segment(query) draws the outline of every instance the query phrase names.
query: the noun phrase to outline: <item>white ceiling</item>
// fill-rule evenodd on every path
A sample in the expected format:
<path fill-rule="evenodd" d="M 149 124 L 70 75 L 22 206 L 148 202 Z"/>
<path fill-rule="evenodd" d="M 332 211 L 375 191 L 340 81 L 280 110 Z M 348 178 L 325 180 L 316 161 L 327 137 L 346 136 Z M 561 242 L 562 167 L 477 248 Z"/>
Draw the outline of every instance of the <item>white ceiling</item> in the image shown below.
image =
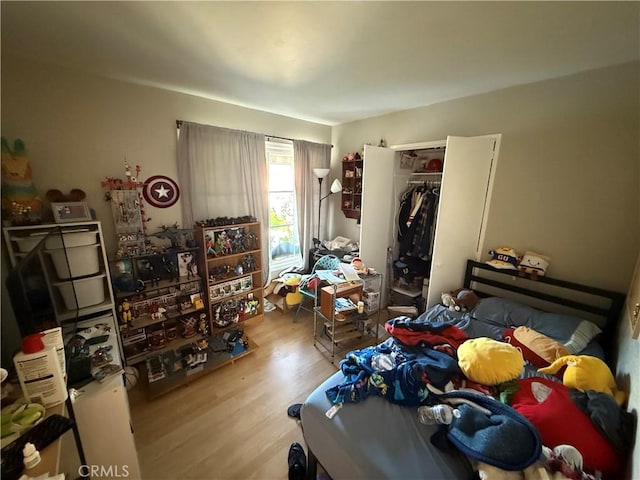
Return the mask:
<path fill-rule="evenodd" d="M 329 125 L 336 124 L 611 65 L 640 60 L 640 2 L 228 2 L 1 2 L 2 52 L 51 63 L 108 77 L 195 95 Z"/>

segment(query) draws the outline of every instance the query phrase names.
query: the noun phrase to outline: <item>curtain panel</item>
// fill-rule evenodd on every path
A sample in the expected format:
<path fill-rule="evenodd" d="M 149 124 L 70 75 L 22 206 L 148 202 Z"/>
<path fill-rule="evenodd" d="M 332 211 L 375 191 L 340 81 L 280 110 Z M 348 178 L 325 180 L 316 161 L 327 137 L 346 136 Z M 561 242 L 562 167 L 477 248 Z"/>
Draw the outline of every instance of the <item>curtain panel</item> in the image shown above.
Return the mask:
<path fill-rule="evenodd" d="M 300 245 L 304 264 L 310 266 L 309 251 L 313 245 L 312 238 L 317 234 L 319 198 L 319 181 L 313 172 L 313 168 L 330 168 L 331 145 L 314 143 L 300 140 L 293 140 L 294 151 L 296 203 L 298 216 Z M 320 233 L 321 238 L 326 235 L 326 220 L 320 223 L 324 227 Z M 326 219 L 326 207 L 324 214 Z"/>
<path fill-rule="evenodd" d="M 181 202 L 183 222 L 185 226 L 194 225 L 195 221 L 223 217 L 238 217 L 248 215 L 254 216 L 262 224 L 262 234 L 261 238 L 263 283 L 267 281 L 269 252 L 268 179 L 264 135 L 251 132 L 229 129 L 183 121 L 181 125 L 177 147 L 178 177 L 183 193 Z"/>

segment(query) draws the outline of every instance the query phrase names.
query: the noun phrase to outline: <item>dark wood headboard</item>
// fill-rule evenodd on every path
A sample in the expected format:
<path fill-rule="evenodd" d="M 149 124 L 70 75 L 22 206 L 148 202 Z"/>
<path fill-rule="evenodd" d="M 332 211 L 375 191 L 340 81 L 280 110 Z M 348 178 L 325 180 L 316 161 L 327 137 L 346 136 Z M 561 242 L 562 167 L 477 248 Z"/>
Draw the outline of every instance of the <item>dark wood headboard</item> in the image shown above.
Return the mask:
<path fill-rule="evenodd" d="M 464 287 L 472 289 L 480 296 L 499 296 L 516 300 L 540 309 L 576 315 L 593 321 L 603 329 L 603 336 L 601 343 L 607 352 L 610 352 L 615 340 L 616 328 L 620 318 L 626 294 L 544 276 L 533 280 L 519 276 L 517 271 L 496 269 L 485 263 L 468 259 L 465 274 Z"/>

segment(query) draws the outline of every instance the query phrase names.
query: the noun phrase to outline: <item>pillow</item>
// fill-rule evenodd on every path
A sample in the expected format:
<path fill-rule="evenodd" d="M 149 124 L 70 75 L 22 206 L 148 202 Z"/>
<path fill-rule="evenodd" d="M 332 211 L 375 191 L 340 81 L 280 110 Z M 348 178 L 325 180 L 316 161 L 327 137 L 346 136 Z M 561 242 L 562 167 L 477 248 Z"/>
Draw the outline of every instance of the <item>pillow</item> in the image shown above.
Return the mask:
<path fill-rule="evenodd" d="M 504 328 L 526 326 L 555 340 L 564 344 L 570 351 L 574 348 L 578 348 L 584 341 L 588 339 L 584 346 L 590 341 L 594 339 L 597 334 L 601 332 L 597 325 L 583 319 L 570 315 L 546 312 L 524 305 L 515 301 L 498 297 L 489 297 L 481 300 L 472 312 L 472 317 L 480 321 L 500 326 Z"/>
<path fill-rule="evenodd" d="M 539 368 L 547 367 L 558 358 L 570 354 L 570 351 L 563 345 L 556 341 L 525 326 L 519 326 L 521 327 L 505 329 L 503 335 L 503 339 L 520 350 L 524 358 L 531 364 Z"/>
<path fill-rule="evenodd" d="M 553 448 L 559 445 L 565 444 L 574 446 L 583 456 L 585 470 L 591 472 L 598 470 L 603 472 L 605 478 L 617 478 L 619 467 L 622 465 L 614 449 L 593 424 L 588 416 L 577 407 L 570 398 L 567 387 L 561 384 L 541 378 L 518 379 L 519 388 L 512 398 L 512 407 L 530 421 L 539 432 L 543 445 Z"/>
<path fill-rule="evenodd" d="M 520 351 L 514 346 L 485 337 L 466 340 L 457 350 L 458 364 L 465 376 L 472 381 L 485 385 L 497 385 L 518 378 L 524 366 L 524 360 Z"/>
<path fill-rule="evenodd" d="M 593 323 L 585 320 L 583 320 L 574 331 L 568 341 L 565 342 L 565 346 L 571 353 L 576 354 L 584 350 L 593 339 L 603 331 Z"/>

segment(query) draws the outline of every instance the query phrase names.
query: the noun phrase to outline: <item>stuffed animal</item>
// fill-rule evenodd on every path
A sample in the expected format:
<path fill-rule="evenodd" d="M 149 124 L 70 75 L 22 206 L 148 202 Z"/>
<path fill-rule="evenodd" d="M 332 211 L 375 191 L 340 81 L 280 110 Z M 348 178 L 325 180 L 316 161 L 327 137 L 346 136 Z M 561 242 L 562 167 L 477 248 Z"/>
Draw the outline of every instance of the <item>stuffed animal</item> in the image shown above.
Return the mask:
<path fill-rule="evenodd" d="M 550 258 L 546 256 L 533 252 L 527 251 L 520 262 L 518 269 L 520 273 L 520 276 L 528 276 L 534 280 L 539 276 L 544 276 L 549 265 Z"/>
<path fill-rule="evenodd" d="M 504 269 L 517 270 L 521 256 L 511 247 L 500 247 L 488 252 L 493 258 L 485 263 L 495 268 L 500 269 Z"/>
<path fill-rule="evenodd" d="M 616 401 L 621 406 L 625 399 L 625 392 L 618 389 L 614 377 L 606 363 L 596 357 L 584 355 L 567 355 L 557 359 L 549 366 L 538 370 L 538 372 L 548 374 L 554 374 L 566 365 L 562 379 L 565 386 L 569 388 L 574 388 L 582 391 L 593 390 L 611 395 Z"/>
<path fill-rule="evenodd" d="M 19 139 L 15 139 L 13 151 L 7 141 L 3 136 L 1 140 L 2 213 L 3 220 L 10 220 L 13 225 L 27 225 L 40 223 L 41 217 L 42 202 L 32 179 L 32 170 L 27 156 L 24 142 Z"/>
<path fill-rule="evenodd" d="M 468 311 L 473 309 L 479 301 L 478 296 L 470 289 L 461 288 L 447 293 L 443 293 L 441 297 L 443 305 L 447 306 L 451 311 Z"/>

